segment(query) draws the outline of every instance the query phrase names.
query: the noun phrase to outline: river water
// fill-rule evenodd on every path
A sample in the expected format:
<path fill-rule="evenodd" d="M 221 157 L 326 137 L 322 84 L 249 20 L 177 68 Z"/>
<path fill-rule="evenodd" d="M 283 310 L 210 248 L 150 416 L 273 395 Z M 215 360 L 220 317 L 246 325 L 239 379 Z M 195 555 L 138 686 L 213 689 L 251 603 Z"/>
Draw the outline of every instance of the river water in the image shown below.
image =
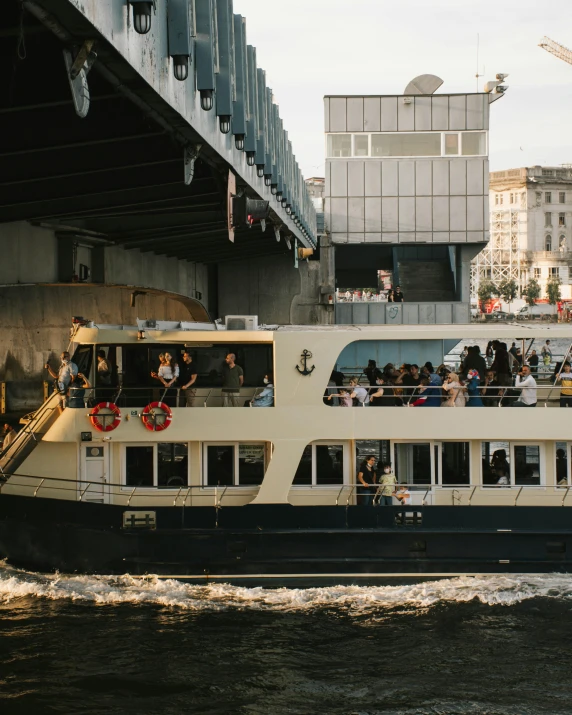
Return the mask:
<path fill-rule="evenodd" d="M 179 582 L 125 577 L 59 577 L 18 571 L 0 563 L 0 711 L 3 715 L 37 713 L 174 713 L 227 714 L 474 715 L 571 714 L 570 664 L 572 653 L 572 575 L 547 575 L 462 577 L 402 586 L 263 590 L 220 585 L 193 586 Z"/>

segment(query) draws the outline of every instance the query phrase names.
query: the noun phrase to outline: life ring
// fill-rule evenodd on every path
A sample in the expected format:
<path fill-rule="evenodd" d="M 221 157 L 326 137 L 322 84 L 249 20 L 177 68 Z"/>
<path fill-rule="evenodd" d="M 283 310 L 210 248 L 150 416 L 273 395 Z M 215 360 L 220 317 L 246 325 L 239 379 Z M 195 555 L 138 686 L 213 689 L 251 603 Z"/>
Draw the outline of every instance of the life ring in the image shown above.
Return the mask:
<path fill-rule="evenodd" d="M 147 405 L 142 414 L 142 420 L 146 428 L 151 431 L 162 431 L 168 428 L 172 420 L 172 412 L 168 405 L 162 402 L 156 401 Z M 164 421 L 161 423 L 157 423 L 154 410 L 159 409 L 164 413 Z"/>
<path fill-rule="evenodd" d="M 95 406 L 89 416 L 92 424 L 95 429 L 101 432 L 109 432 L 117 428 L 121 422 L 121 411 L 115 403 L 109 402 L 101 402 Z M 114 417 L 113 422 L 106 424 L 97 418 L 102 409 L 109 409 Z"/>

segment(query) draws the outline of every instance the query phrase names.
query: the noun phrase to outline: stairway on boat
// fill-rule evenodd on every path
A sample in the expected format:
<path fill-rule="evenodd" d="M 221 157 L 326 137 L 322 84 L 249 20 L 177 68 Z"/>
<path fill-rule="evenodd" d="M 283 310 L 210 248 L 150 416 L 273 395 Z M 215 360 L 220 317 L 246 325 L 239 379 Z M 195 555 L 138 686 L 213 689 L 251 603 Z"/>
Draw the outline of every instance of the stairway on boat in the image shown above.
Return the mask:
<path fill-rule="evenodd" d="M 18 434 L 14 441 L 4 452 L 0 452 L 0 476 L 13 474 L 29 456 L 53 424 L 59 415 L 59 405 L 62 396 L 54 392 L 47 399 Z"/>

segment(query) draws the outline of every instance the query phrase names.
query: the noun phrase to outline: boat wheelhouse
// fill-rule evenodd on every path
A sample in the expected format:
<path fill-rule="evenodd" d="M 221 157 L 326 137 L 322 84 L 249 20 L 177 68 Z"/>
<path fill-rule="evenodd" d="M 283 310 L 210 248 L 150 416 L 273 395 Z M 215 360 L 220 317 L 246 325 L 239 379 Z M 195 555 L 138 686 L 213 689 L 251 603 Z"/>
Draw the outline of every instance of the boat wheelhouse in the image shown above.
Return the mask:
<path fill-rule="evenodd" d="M 572 506 L 571 445 L 568 412 L 558 409 L 560 388 L 553 385 L 554 364 L 538 375 L 538 407 L 504 409 L 514 395 L 504 395 L 499 408 L 452 410 L 409 407 L 406 395 L 398 407 L 336 409 L 325 398 L 333 370 L 360 378 L 368 358 L 394 363 L 457 362 L 462 345 L 494 340 L 516 341 L 525 351 L 551 341 L 554 357 L 563 363 L 572 342 L 570 326 L 479 325 L 284 327 L 246 331 L 191 329 L 157 322 L 152 328 L 84 325 L 74 333 L 73 359 L 91 383 L 79 408 L 62 406 L 62 396 L 54 391 L 0 458 L 3 480 L 0 490 L 0 556 L 25 567 L 106 573 L 157 574 L 191 579 L 260 582 L 372 581 L 394 575 L 473 572 L 570 570 L 572 537 L 568 507 Z M 357 474 L 362 460 L 372 454 L 379 463 L 391 463 L 399 482 L 408 485 L 411 503 L 368 507 L 359 503 Z M 191 353 L 198 374 L 194 407 L 183 407 L 179 388 L 165 388 L 150 376 L 161 352 L 169 351 L 178 361 L 183 350 Z M 219 367 L 230 351 L 245 372 L 237 407 L 224 407 Z M 270 371 L 274 376 L 274 406 L 256 409 L 250 405 Z M 111 384 L 98 384 L 96 353 L 102 349 L 114 367 Z M 490 477 L 491 458 L 503 451 L 508 474 L 501 485 Z"/>

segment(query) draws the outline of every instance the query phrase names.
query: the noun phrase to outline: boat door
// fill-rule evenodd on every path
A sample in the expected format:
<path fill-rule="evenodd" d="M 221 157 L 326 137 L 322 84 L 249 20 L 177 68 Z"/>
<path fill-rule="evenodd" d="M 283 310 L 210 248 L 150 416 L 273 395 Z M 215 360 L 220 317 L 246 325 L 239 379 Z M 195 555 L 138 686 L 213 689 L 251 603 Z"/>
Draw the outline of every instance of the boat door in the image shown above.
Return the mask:
<path fill-rule="evenodd" d="M 408 484 L 413 504 L 421 504 L 424 500 L 430 504 L 432 500 L 432 488 L 435 483 L 436 463 L 436 453 L 431 441 L 423 442 L 394 442 L 393 446 L 394 462 L 393 466 L 398 483 Z"/>
<path fill-rule="evenodd" d="M 84 502 L 108 503 L 109 499 L 109 445 L 102 443 L 91 443 L 81 443 L 81 456 L 80 458 L 81 478 L 78 484 L 79 495 Z"/>

